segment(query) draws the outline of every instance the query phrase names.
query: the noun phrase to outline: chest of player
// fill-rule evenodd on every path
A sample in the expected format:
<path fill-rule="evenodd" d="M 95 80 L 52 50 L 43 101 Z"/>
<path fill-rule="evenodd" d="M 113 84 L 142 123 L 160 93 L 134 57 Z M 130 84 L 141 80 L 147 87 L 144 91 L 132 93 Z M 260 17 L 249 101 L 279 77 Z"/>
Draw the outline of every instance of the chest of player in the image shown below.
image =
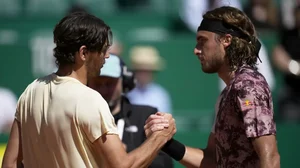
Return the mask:
<path fill-rule="evenodd" d="M 229 150 L 235 148 L 236 144 L 239 141 L 243 141 L 247 140 L 244 129 L 245 130 L 243 122 L 243 117 L 241 112 L 237 104 L 236 95 L 237 94 L 233 91 L 229 92 L 231 93 L 221 95 L 220 98 L 221 96 L 219 103 L 217 104 L 218 108 L 216 108 L 217 112 L 216 114 L 215 129 L 215 137 L 218 145 L 225 150 Z"/>
<path fill-rule="evenodd" d="M 253 157 L 253 151 L 248 151 L 248 149 L 251 149 L 251 144 L 248 138 L 246 137 L 242 114 L 239 109 L 237 104 L 236 95 L 234 92 L 232 92 L 225 95 L 221 95 L 220 101 L 219 101 L 216 115 L 215 128 L 215 132 L 216 154 L 217 164 L 221 167 L 242 167 L 244 166 L 239 164 L 241 160 L 245 160 L 248 157 Z"/>

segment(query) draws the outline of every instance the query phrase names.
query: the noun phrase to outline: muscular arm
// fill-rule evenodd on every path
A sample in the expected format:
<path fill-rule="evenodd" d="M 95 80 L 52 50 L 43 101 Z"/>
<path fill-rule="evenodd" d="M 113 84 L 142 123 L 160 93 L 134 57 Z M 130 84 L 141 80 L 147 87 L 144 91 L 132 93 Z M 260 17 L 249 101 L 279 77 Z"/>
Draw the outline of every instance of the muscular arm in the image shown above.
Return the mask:
<path fill-rule="evenodd" d="M 175 121 L 171 115 L 167 114 L 164 116 L 157 116 L 163 125 L 161 125 L 162 128 L 154 134 L 151 135 L 141 146 L 134 150 L 129 153 L 125 150 L 122 142 L 119 137 L 117 132 L 117 128 L 114 122 L 114 119 L 107 104 L 103 98 L 96 92 L 91 92 L 91 94 L 83 96 L 81 98 L 89 103 L 89 106 L 79 106 L 77 110 L 88 111 L 90 116 L 82 115 L 78 117 L 80 119 L 79 123 L 86 136 L 92 144 L 93 150 L 97 156 L 102 156 L 103 160 L 101 164 L 106 163 L 105 167 L 114 168 L 139 168 L 148 167 L 162 147 L 176 132 Z"/>
<path fill-rule="evenodd" d="M 158 136 L 158 134 L 154 134 L 146 140 L 140 147 L 127 154 L 125 150 L 122 146 L 122 142 L 121 141 L 117 135 L 104 135 L 94 142 L 94 148 L 98 150 L 98 154 L 104 156 L 107 163 L 111 168 L 139 168 L 148 167 L 152 161 L 154 159 L 161 148 L 166 142 L 166 138 L 161 136 Z"/>
<path fill-rule="evenodd" d="M 175 125 L 175 121 L 170 114 L 166 115 L 167 117 L 165 118 L 161 116 L 156 117 L 161 121 L 168 121 L 168 125 L 161 125 L 163 126 L 161 130 L 154 133 L 145 140 L 142 145 L 134 150 L 127 154 L 118 135 L 108 134 L 104 134 L 93 143 L 94 149 L 98 151 L 99 156 L 104 156 L 105 162 L 107 163 L 107 167 L 114 168 L 141 168 L 148 167 L 157 155 L 160 150 L 165 143 L 175 134 L 176 130 Z"/>
<path fill-rule="evenodd" d="M 186 145 L 186 151 L 184 156 L 182 160 L 180 160 L 180 163 L 186 167 L 191 168 L 210 168 L 215 167 L 215 144 L 214 135 L 215 134 L 211 133 L 208 140 L 208 144 L 206 148 L 203 150 L 195 148 L 187 147 Z"/>
<path fill-rule="evenodd" d="M 165 168 L 165 167 L 169 168 L 173 168 L 174 166 L 173 159 L 165 153 L 161 151 L 159 151 L 158 154 L 153 161 L 149 166 L 149 168 Z M 150 115 L 155 115 L 158 111 L 158 109 L 156 108 L 149 108 L 145 109 L 139 109 L 139 112 L 144 112 L 139 114 L 145 114 L 142 116 L 146 118 L 143 118 L 144 123 L 146 123 L 147 120 Z M 143 142 L 147 140 L 147 137 L 144 131 L 142 136 Z M 140 118 L 142 118 L 141 116 Z"/>
<path fill-rule="evenodd" d="M 276 138 L 276 126 L 274 120 L 273 104 L 271 94 L 267 84 L 266 83 L 263 78 L 260 78 L 253 87 L 252 85 L 246 85 L 252 82 L 243 82 L 244 84 L 242 88 L 239 88 L 237 96 L 237 103 L 240 109 L 241 115 L 243 119 L 243 126 L 245 130 L 245 134 L 248 138 L 252 140 L 253 146 L 256 152 L 259 157 L 260 167 L 263 168 L 279 168 L 280 164 Z M 249 81 L 254 79 L 249 78 Z"/>
<path fill-rule="evenodd" d="M 2 168 L 14 168 L 21 167 L 23 158 L 22 153 L 21 133 L 20 124 L 17 120 L 16 120 L 14 120 L 11 131 L 9 139 L 5 152 L 3 159 L 2 166 Z"/>
<path fill-rule="evenodd" d="M 173 161 L 171 157 L 170 157 L 165 153 L 161 151 L 159 151 L 157 155 L 156 157 L 155 155 L 155 158 L 149 166 L 149 168 L 163 168 L 167 167 L 170 168 L 174 167 Z M 146 136 L 144 133 L 144 138 L 143 142 L 147 140 Z"/>
<path fill-rule="evenodd" d="M 277 147 L 277 143 L 276 140 L 275 135 L 266 135 L 268 136 L 263 136 L 256 138 L 255 137 L 252 141 L 254 148 L 258 155 L 260 160 L 260 167 L 263 168 L 280 168 L 280 158 Z"/>

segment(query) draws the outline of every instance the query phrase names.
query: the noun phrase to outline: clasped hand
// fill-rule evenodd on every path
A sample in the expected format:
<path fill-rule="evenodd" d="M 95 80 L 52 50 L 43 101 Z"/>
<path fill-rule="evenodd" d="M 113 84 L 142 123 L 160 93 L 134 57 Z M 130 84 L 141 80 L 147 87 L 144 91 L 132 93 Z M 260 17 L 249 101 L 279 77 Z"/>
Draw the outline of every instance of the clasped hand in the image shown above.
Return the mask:
<path fill-rule="evenodd" d="M 149 137 L 153 134 L 158 134 L 158 136 L 163 136 L 168 140 L 170 140 L 176 132 L 176 130 L 175 119 L 171 116 L 173 115 L 166 113 L 158 112 L 155 114 L 150 115 L 146 121 L 144 128 L 146 136 Z"/>

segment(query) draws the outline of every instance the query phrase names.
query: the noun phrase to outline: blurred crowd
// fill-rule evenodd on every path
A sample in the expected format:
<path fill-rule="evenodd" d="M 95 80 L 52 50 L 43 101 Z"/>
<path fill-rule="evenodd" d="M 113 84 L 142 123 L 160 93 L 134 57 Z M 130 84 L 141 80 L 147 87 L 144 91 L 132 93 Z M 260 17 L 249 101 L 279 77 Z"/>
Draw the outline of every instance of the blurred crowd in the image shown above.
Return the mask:
<path fill-rule="evenodd" d="M 275 83 L 274 70 L 279 71 L 283 77 L 283 83 L 279 89 L 277 104 L 279 114 L 278 118 L 282 121 L 295 122 L 300 122 L 300 40 L 300 0 L 209 0 L 182 0 L 178 13 L 178 17 L 174 21 L 174 25 L 179 23 L 183 26 L 176 26 L 177 31 L 189 31 L 195 34 L 202 19 L 202 14 L 209 10 L 225 5 L 234 6 L 244 11 L 253 22 L 258 31 L 258 36 L 260 39 L 260 32 L 276 31 L 279 36 L 278 41 L 274 48 L 269 52 L 263 42 L 259 55 L 262 63 L 258 62 L 258 69 L 265 77 L 268 82 L 271 89 L 275 88 Z M 130 49 L 129 53 L 130 61 L 130 68 L 134 71 L 136 79 L 136 87 L 126 95 L 133 104 L 149 105 L 155 107 L 160 111 L 172 113 L 172 99 L 168 90 L 156 81 L 155 76 L 167 68 L 167 63 L 164 59 L 164 57 L 156 47 L 149 45 L 136 45 Z M 14 118 L 17 100 L 17 96 L 8 88 L 0 87 L 0 133 L 8 133 L 12 122 Z M 115 0 L 116 7 L 123 11 L 145 10 L 153 3 L 160 3 L 165 0 Z M 122 57 L 123 53 L 123 42 L 116 38 L 109 53 Z M 69 12 L 80 11 L 90 12 L 84 5 L 75 4 L 69 8 Z M 224 84 L 221 80 L 219 86 L 220 91 L 224 88 Z"/>

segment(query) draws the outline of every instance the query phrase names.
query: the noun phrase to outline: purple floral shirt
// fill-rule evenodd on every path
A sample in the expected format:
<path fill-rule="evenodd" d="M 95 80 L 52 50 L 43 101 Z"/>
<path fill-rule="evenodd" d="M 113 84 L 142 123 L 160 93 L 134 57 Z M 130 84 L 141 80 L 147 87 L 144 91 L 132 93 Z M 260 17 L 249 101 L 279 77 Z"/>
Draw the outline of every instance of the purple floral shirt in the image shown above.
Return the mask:
<path fill-rule="evenodd" d="M 273 106 L 271 94 L 269 87 L 264 77 L 257 71 L 247 66 L 244 66 L 235 72 L 235 77 L 228 86 L 224 89 L 219 98 L 219 100 L 216 106 L 216 117 L 214 127 L 212 132 L 215 133 L 217 168 L 254 168 L 259 167 L 259 158 L 255 151 L 251 141 L 251 138 L 267 135 L 276 134 L 276 127 L 273 118 Z"/>

